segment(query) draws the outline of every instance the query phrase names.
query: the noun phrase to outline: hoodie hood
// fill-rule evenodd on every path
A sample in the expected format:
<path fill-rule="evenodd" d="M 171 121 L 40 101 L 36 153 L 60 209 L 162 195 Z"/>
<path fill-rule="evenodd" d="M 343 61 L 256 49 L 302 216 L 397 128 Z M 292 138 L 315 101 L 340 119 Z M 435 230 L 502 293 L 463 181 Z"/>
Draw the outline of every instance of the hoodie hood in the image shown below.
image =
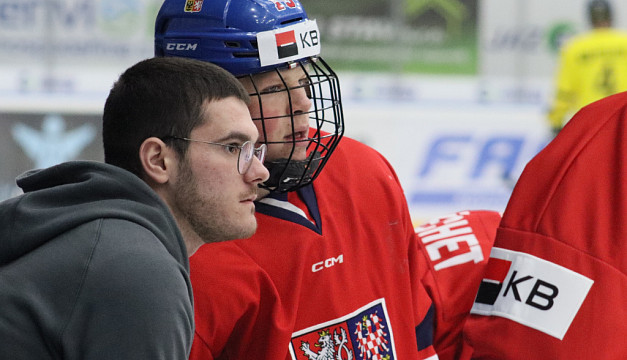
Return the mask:
<path fill-rule="evenodd" d="M 623 271 L 627 267 L 625 253 L 619 250 L 627 237 L 627 92 L 612 96 L 591 104 L 580 110 L 549 145 L 528 163 L 513 192 L 501 223 L 501 228 L 516 230 L 554 239 L 574 249 L 584 249 L 588 255 L 606 262 L 612 267 Z"/>
<path fill-rule="evenodd" d="M 72 161 L 41 170 L 32 170 L 19 176 L 16 181 L 18 186 L 23 189 L 24 194 L 0 203 L 0 267 L 21 257 L 61 234 L 84 223 L 100 218 L 115 218 L 128 220 L 137 223 L 153 232 L 173 257 L 180 263 L 187 267 L 188 263 L 187 253 L 183 239 L 177 226 L 166 205 L 148 185 L 132 173 L 117 167 L 102 163 L 86 161 Z"/>

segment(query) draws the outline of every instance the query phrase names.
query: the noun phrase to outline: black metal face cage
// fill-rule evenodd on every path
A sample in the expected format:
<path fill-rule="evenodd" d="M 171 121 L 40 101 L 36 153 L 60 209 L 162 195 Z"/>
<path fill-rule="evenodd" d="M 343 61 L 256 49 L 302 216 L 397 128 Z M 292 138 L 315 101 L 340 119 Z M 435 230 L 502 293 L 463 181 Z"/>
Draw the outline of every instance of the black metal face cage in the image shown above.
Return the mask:
<path fill-rule="evenodd" d="M 260 121 L 264 139 L 267 139 L 265 120 L 279 118 L 290 120 L 294 132 L 294 111 L 292 105 L 291 90 L 305 87 L 312 104 L 308 113 L 310 121 L 310 128 L 307 149 L 308 157 L 304 160 L 298 160 L 292 159 L 296 142 L 294 137 L 289 141 L 264 141 L 267 145 L 275 143 L 292 143 L 292 150 L 287 158 L 270 160 L 266 159 L 264 165 L 270 170 L 270 178 L 260 186 L 271 191 L 280 193 L 292 191 L 309 184 L 319 175 L 344 134 L 344 121 L 339 82 L 336 74 L 321 57 L 313 57 L 290 64 L 287 68 L 300 65 L 307 78 L 307 83 L 296 87 L 288 88 L 280 70 L 286 67 L 274 69 L 283 83 L 285 91 L 288 97 L 290 109 L 290 114 L 270 117 L 264 117 L 261 97 L 264 93 L 260 92 L 251 75 L 247 75 L 256 91 L 248 95 L 258 98 L 260 117 L 252 120 Z"/>

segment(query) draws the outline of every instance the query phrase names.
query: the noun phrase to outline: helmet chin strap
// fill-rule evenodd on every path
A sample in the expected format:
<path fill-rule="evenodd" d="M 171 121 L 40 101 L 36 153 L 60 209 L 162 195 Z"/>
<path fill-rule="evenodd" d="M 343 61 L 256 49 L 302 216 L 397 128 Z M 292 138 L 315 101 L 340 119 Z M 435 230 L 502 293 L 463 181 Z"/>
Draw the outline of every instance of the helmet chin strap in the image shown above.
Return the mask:
<path fill-rule="evenodd" d="M 296 160 L 280 159 L 272 161 L 267 161 L 263 164 L 268 168 L 270 175 L 269 179 L 260 186 L 273 192 L 284 192 L 293 191 L 309 184 L 313 181 L 313 176 L 319 166 L 322 159 L 320 152 L 315 152 L 307 160 Z"/>

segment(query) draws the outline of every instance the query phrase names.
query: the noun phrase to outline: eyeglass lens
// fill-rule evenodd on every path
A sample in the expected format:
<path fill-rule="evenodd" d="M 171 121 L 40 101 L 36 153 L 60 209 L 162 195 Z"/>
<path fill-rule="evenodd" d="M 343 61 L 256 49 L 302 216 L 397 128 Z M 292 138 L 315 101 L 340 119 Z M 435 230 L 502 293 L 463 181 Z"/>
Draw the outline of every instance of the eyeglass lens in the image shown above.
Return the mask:
<path fill-rule="evenodd" d="M 265 157 L 266 149 L 266 145 L 262 144 L 258 149 L 255 149 L 253 142 L 247 141 L 241 146 L 238 161 L 238 170 L 240 174 L 246 173 L 250 167 L 253 159 L 253 155 L 257 156 L 262 164 Z"/>

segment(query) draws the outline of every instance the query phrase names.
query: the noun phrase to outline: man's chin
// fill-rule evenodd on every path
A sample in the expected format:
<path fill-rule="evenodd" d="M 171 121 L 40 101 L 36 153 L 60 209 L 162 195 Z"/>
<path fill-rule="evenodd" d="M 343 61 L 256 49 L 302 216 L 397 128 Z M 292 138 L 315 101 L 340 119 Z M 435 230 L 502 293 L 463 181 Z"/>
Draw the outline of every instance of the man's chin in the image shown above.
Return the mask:
<path fill-rule="evenodd" d="M 252 224 L 247 230 L 242 230 L 242 235 L 239 237 L 242 239 L 246 239 L 252 237 L 255 233 L 257 229 L 257 223 L 255 219 L 254 227 Z"/>

